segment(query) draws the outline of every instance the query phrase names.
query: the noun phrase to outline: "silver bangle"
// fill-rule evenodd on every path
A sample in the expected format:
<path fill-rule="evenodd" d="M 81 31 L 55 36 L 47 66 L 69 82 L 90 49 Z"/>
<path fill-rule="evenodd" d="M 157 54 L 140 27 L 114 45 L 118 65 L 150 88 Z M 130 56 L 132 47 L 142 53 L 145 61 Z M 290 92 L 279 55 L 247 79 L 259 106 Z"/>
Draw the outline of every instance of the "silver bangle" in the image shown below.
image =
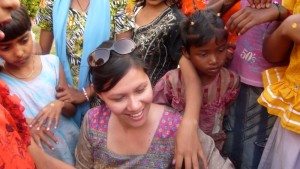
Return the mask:
<path fill-rule="evenodd" d="M 87 101 L 89 101 L 89 98 L 86 90 L 84 89 L 86 88 L 82 88 L 83 93 Z"/>

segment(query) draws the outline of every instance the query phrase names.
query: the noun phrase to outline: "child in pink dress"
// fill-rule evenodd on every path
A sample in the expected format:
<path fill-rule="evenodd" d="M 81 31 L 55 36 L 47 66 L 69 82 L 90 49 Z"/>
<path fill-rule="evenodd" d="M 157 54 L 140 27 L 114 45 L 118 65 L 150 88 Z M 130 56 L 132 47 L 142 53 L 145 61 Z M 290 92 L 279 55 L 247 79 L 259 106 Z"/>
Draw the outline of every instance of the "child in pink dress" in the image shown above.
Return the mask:
<path fill-rule="evenodd" d="M 207 134 L 213 137 L 218 148 L 221 149 L 226 137 L 225 133 L 223 131 L 222 123 L 226 108 L 229 103 L 234 100 L 238 92 L 239 82 L 238 76 L 233 72 L 223 67 L 227 53 L 227 36 L 228 36 L 221 19 L 211 11 L 197 11 L 181 24 L 181 29 L 182 39 L 184 43 L 185 56 L 189 58 L 197 70 L 199 77 L 202 82 L 203 93 L 202 100 L 202 104 L 200 112 L 199 127 Z M 174 108 L 179 112 L 183 112 L 185 105 L 185 92 L 186 86 L 184 86 L 180 68 L 167 72 L 156 85 L 154 89 L 154 99 L 156 103 L 167 104 Z"/>

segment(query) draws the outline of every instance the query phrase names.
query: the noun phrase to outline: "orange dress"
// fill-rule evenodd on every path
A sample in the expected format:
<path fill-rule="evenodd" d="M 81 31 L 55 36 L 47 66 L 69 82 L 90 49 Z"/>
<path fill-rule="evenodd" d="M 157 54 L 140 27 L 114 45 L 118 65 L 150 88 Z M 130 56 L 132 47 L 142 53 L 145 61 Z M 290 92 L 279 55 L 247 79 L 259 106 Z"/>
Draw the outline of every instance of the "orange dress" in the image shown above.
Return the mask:
<path fill-rule="evenodd" d="M 10 95 L 7 87 L 4 82 L 0 81 L 0 168 L 7 169 L 34 169 L 35 165 L 29 153 L 27 148 L 29 145 L 30 136 L 28 127 L 24 118 L 23 113 L 24 108 L 20 104 L 20 100 L 15 96 Z"/>

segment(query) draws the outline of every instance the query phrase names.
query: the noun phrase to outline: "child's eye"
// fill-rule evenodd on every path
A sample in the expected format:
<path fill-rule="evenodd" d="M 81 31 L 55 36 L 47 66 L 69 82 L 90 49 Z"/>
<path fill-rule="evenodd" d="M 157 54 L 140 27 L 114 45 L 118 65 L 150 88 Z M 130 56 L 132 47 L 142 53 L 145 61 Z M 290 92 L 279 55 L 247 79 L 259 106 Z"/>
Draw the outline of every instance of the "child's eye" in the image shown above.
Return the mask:
<path fill-rule="evenodd" d="M 207 56 L 207 53 L 205 52 L 201 52 L 199 53 L 201 57 L 203 57 Z"/>
<path fill-rule="evenodd" d="M 26 44 L 28 42 L 29 38 L 27 37 L 21 39 L 21 44 Z"/>
<path fill-rule="evenodd" d="M 2 51 L 7 51 L 11 48 L 9 46 L 3 45 L 5 46 L 1 46 L 0 49 Z"/>

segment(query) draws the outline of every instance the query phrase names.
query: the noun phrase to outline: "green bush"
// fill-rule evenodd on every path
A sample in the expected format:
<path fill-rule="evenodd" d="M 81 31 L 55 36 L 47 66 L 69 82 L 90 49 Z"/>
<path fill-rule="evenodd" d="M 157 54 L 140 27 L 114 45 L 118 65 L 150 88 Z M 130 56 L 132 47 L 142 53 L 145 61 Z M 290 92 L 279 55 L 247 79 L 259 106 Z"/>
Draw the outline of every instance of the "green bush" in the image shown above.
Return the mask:
<path fill-rule="evenodd" d="M 26 7 L 27 10 L 30 17 L 33 18 L 35 17 L 37 12 L 39 8 L 39 6 L 40 0 L 21 0 L 21 4 L 25 7 Z"/>

